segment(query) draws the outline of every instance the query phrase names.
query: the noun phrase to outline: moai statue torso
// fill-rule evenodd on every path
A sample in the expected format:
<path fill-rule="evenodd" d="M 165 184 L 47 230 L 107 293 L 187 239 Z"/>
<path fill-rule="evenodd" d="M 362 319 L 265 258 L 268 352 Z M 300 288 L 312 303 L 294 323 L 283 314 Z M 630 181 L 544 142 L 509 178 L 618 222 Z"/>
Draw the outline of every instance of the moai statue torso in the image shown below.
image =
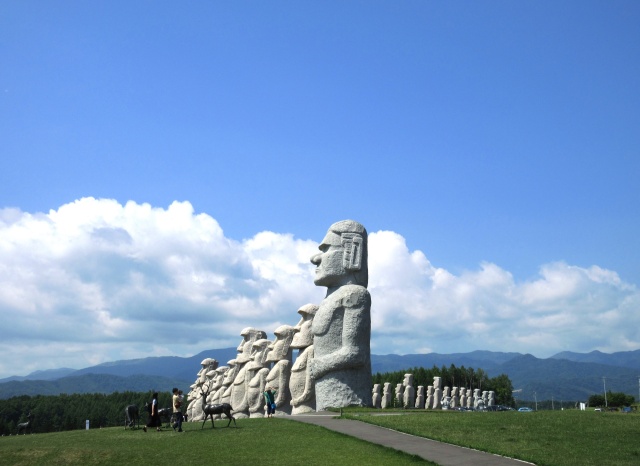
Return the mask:
<path fill-rule="evenodd" d="M 298 313 L 302 316 L 295 328 L 296 332 L 291 343 L 291 348 L 299 350 L 298 355 L 292 367 L 289 383 L 289 387 L 291 395 L 291 414 L 301 414 L 316 411 L 314 382 L 311 377 L 310 363 L 313 357 L 313 342 L 312 321 L 319 306 L 311 304 L 307 304 L 298 309 Z"/>
<path fill-rule="evenodd" d="M 448 386 L 445 386 L 443 392 L 441 406 L 443 410 L 448 410 L 450 407 L 451 401 L 450 390 Z"/>
<path fill-rule="evenodd" d="M 377 409 L 381 408 L 382 397 L 381 388 L 380 384 L 374 384 L 372 392 L 372 399 L 373 407 Z"/>
<path fill-rule="evenodd" d="M 495 392 L 493 391 L 489 391 L 488 393 L 488 397 L 487 406 L 495 406 Z"/>
<path fill-rule="evenodd" d="M 270 369 L 263 367 L 258 370 L 249 383 L 248 393 L 249 411 L 249 418 L 264 418 L 264 409 L 265 403 L 263 394 L 266 388 L 266 379 Z"/>
<path fill-rule="evenodd" d="M 434 387 L 433 406 L 432 404 L 433 409 L 440 409 L 441 407 L 442 394 L 441 381 L 441 377 L 434 377 Z"/>
<path fill-rule="evenodd" d="M 413 408 L 415 403 L 415 390 L 413 386 L 413 378 L 414 380 L 413 374 L 405 374 L 404 378 L 403 387 L 403 406 L 406 410 L 406 408 Z"/>
<path fill-rule="evenodd" d="M 319 247 L 320 252 L 311 258 L 311 262 L 316 266 L 314 284 L 327 287 L 327 293 L 317 311 L 312 324 L 314 336 L 314 357 L 311 364 L 312 375 L 315 380 L 316 410 L 323 410 L 330 407 L 343 407 L 351 405 L 368 406 L 372 405 L 371 382 L 370 338 L 371 328 L 371 298 L 366 288 L 368 283 L 367 232 L 361 224 L 350 220 L 333 223 Z"/>
<path fill-rule="evenodd" d="M 417 395 L 416 397 L 415 408 L 420 409 L 424 409 L 425 405 L 425 387 L 421 385 L 422 386 L 418 386 Z"/>
<path fill-rule="evenodd" d="M 266 379 L 266 385 L 276 392 L 275 396 L 276 414 L 291 414 L 291 396 L 289 388 L 289 381 L 291 373 L 292 361 L 292 350 L 291 345 L 295 332 L 295 328 L 288 325 L 282 325 L 274 331 L 276 339 L 269 347 L 269 351 L 266 357 L 266 364 L 274 363 Z"/>
<path fill-rule="evenodd" d="M 383 391 L 381 403 L 381 407 L 382 409 L 391 408 L 393 405 L 391 386 L 390 382 L 386 382 L 383 386 Z"/>

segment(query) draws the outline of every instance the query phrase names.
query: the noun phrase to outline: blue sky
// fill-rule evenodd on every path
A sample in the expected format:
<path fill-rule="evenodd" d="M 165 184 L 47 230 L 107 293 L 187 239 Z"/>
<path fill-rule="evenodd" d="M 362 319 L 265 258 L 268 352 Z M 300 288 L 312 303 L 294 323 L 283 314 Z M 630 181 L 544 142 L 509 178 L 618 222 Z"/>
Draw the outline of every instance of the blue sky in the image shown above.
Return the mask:
<path fill-rule="evenodd" d="M 616 332 L 637 318 L 640 276 L 639 157 L 640 135 L 640 4 L 634 1 L 332 2 L 39 2 L 4 2 L 0 19 L 0 248 L 4 286 L 0 284 L 0 316 L 3 326 L 30 313 L 60 320 L 59 337 L 9 330 L 2 353 L 31 338 L 43 357 L 0 366 L 0 376 L 59 366 L 83 367 L 91 363 L 155 353 L 187 355 L 236 341 L 242 328 L 258 323 L 271 332 L 278 323 L 296 323 L 296 307 L 323 297 L 314 287 L 291 295 L 280 285 L 278 300 L 263 257 L 307 274 L 304 254 L 275 256 L 262 248 L 313 251 L 331 223 L 346 218 L 360 220 L 374 236 L 371 254 L 396 251 L 396 257 L 371 270 L 375 353 L 459 352 L 482 349 L 529 352 L 545 358 L 556 350 L 613 351 L 640 349 L 640 332 L 627 329 L 622 339 L 593 338 L 594 332 Z M 198 304 L 186 290 L 172 302 L 189 338 L 151 348 L 143 341 L 126 355 L 115 348 L 118 334 L 95 334 L 90 361 L 61 315 L 90 315 L 93 301 L 103 302 L 87 328 L 99 328 L 100 318 L 135 327 L 153 321 L 164 305 L 131 290 L 115 304 L 107 290 L 124 289 L 139 275 L 152 282 L 152 268 L 133 267 L 129 258 L 145 256 L 151 264 L 165 263 L 167 294 L 179 281 L 161 256 L 145 248 L 151 243 L 170 257 L 177 247 L 203 273 L 216 269 L 226 291 L 206 291 Z M 199 236 L 144 223 L 155 215 L 191 226 Z M 131 250 L 98 250 L 94 239 L 129 237 Z M 231 303 L 219 304 L 231 293 L 236 304 L 250 302 L 257 311 L 229 320 Z M 491 321 L 513 330 L 513 339 L 482 339 Z M 209 261 L 198 260 L 208 233 L 222 238 Z M 385 289 L 387 275 L 402 276 L 408 269 L 429 280 L 413 284 L 411 276 Z M 432 324 L 441 320 L 475 328 L 478 333 L 454 337 L 455 329 Z M 516 334 L 526 316 L 539 312 L 542 320 L 527 323 L 534 342 Z M 537 307 L 531 304 L 554 284 L 563 288 L 550 293 L 556 300 Z M 75 257 L 91 257 L 97 270 L 74 269 Z M 78 349 L 63 357 L 50 357 L 53 349 L 76 342 Z M 70 295 L 74 282 L 89 295 L 76 301 Z M 424 333 L 394 322 L 424 322 Z M 476 291 L 463 303 L 458 296 L 465 287 Z M 217 332 L 213 341 L 193 328 Z M 137 315 L 123 304 L 140 301 Z M 44 269 L 67 274 L 55 281 Z M 88 235 L 65 237 L 75 227 Z M 592 309 L 583 302 L 586 296 L 599 304 Z M 208 327 L 226 321 L 228 330 Z M 76 241 L 75 249 L 58 249 Z M 246 283 L 265 283 L 249 290 Z"/>

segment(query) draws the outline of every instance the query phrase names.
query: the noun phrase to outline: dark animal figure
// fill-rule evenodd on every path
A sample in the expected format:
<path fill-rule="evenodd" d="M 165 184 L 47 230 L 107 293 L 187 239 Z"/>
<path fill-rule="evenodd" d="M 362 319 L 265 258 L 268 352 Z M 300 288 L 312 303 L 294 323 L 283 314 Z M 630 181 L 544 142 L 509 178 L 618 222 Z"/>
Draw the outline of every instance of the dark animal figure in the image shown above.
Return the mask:
<path fill-rule="evenodd" d="M 27 422 L 21 423 L 20 422 L 17 426 L 18 429 L 17 434 L 18 436 L 23 430 L 24 432 L 25 436 L 28 430 L 31 434 L 32 432 L 32 426 L 33 416 L 30 412 L 27 416 Z"/>
<path fill-rule="evenodd" d="M 127 427 L 132 429 L 137 426 L 139 429 L 139 408 L 135 405 L 128 405 L 125 409 L 125 431 Z"/>
<path fill-rule="evenodd" d="M 203 429 L 205 424 L 208 417 L 211 416 L 212 428 L 215 428 L 214 421 L 214 415 L 223 414 L 229 419 L 227 426 L 228 428 L 232 420 L 233 420 L 235 428 L 237 427 L 236 420 L 231 414 L 232 409 L 233 409 L 229 403 L 215 404 L 207 404 L 206 401 L 209 391 L 205 393 L 201 388 L 203 412 L 205 414 L 204 421 L 202 427 Z"/>

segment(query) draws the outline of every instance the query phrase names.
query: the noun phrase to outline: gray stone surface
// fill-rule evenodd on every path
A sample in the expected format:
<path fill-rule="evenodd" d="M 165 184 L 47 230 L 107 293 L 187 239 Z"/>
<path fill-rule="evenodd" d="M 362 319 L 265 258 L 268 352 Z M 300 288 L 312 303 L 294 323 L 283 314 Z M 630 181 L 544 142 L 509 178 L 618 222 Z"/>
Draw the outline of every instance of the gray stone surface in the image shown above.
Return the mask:
<path fill-rule="evenodd" d="M 311 363 L 311 372 L 315 381 L 316 409 L 321 410 L 331 407 L 342 407 L 351 405 L 372 406 L 370 347 L 371 321 L 371 299 L 366 287 L 368 283 L 367 250 L 367 232 L 361 224 L 350 220 L 345 220 L 332 225 L 319 246 L 320 252 L 312 257 L 311 261 L 316 267 L 314 284 L 327 287 L 327 295 L 320 305 L 312 324 L 314 336 L 314 357 Z"/>
<path fill-rule="evenodd" d="M 313 341 L 312 322 L 319 306 L 312 304 L 307 304 L 299 308 L 298 312 L 301 316 L 301 318 L 294 328 L 296 331 L 291 344 L 291 348 L 299 350 L 296 360 L 292 367 L 289 382 L 289 387 L 291 395 L 291 414 L 300 414 L 315 411 L 316 407 L 315 400 L 315 391 L 314 382 L 311 375 L 310 364 L 314 354 Z"/>

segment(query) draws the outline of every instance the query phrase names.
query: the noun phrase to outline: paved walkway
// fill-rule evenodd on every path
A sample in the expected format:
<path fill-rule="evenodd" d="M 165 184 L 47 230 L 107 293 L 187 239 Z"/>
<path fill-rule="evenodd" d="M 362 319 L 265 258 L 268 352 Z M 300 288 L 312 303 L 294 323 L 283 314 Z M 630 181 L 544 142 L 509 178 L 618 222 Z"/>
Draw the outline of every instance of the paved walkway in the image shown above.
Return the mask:
<path fill-rule="evenodd" d="M 419 456 L 442 466 L 459 466 L 463 465 L 484 466 L 523 466 L 531 463 L 440 442 L 402 433 L 382 427 L 376 426 L 359 421 L 335 418 L 336 414 L 329 412 L 322 412 L 305 415 L 288 416 L 287 419 L 313 424 L 347 435 Z"/>

